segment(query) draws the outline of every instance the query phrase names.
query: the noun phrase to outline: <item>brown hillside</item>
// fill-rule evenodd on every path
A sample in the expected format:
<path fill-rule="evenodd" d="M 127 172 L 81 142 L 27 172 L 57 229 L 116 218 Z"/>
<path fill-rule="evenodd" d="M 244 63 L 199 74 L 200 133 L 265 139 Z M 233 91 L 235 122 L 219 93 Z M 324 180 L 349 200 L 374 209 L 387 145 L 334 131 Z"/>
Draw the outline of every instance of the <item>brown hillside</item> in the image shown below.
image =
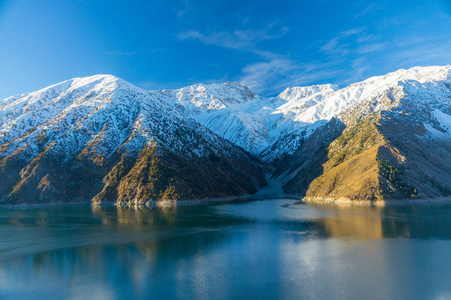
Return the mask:
<path fill-rule="evenodd" d="M 307 174 L 311 174 L 310 169 L 312 158 L 307 156 L 309 152 L 304 149 L 300 149 L 304 154 L 305 160 L 291 160 L 290 165 L 294 173 L 284 187 L 288 193 L 304 196 L 308 200 L 341 200 L 364 201 L 381 201 L 399 199 L 431 197 L 443 197 L 451 195 L 451 141 L 445 140 L 431 144 L 423 124 L 418 122 L 412 122 L 408 117 L 404 118 L 393 112 L 383 112 L 377 115 L 373 114 L 355 124 L 349 125 L 322 151 L 318 148 L 315 153 L 322 153 L 322 164 L 318 168 L 318 157 L 316 167 L 322 172 L 307 182 L 305 179 Z M 303 157 L 296 153 L 293 157 Z M 278 171 L 283 174 L 284 168 Z"/>

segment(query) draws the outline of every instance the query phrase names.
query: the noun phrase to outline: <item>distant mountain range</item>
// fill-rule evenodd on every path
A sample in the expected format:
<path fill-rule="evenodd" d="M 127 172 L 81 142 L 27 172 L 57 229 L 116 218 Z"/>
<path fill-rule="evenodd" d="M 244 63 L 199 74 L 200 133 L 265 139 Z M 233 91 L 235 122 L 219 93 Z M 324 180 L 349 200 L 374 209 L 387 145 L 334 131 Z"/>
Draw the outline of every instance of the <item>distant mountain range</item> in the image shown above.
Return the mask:
<path fill-rule="evenodd" d="M 408 199 L 451 197 L 451 66 L 439 67 L 420 67 L 398 71 L 340 88 L 332 84 L 288 88 L 274 98 L 264 98 L 254 94 L 245 85 L 234 83 L 205 85 L 199 84 L 176 90 L 145 91 L 113 76 L 103 75 L 73 79 L 30 93 L 15 96 L 0 100 L 0 203 L 85 202 L 127 204 L 144 204 L 150 201 L 233 197 L 251 194 L 267 185 L 266 178 L 282 186 L 286 193 L 314 201 L 387 201 Z"/>

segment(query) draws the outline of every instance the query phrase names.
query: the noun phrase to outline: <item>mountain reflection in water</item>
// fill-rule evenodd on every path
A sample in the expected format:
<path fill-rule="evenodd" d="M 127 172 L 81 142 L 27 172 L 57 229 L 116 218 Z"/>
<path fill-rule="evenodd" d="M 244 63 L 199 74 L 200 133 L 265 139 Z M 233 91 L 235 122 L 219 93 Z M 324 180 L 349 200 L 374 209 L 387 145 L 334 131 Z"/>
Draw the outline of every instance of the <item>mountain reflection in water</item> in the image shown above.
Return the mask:
<path fill-rule="evenodd" d="M 308 205 L 292 200 L 268 200 L 243 203 L 160 208 L 135 208 L 75 206 L 61 206 L 19 209 L 0 208 L 0 299 L 26 299 L 95 298 L 106 299 L 129 298 L 251 298 L 378 298 L 451 297 L 451 269 L 449 263 L 451 256 L 451 206 L 349 207 Z"/>

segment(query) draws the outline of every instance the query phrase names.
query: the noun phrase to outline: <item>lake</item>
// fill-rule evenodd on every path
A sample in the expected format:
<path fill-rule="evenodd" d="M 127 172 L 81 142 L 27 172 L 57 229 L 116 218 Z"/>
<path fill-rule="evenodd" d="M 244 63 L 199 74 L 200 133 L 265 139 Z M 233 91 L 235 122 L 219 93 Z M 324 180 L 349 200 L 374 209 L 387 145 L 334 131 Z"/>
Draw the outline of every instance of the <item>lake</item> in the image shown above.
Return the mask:
<path fill-rule="evenodd" d="M 80 206 L 53 206 L 21 209 L 13 208 L 0 208 L 0 299 L 153 299 L 377 299 L 451 299 L 451 205 L 369 207 L 319 206 L 294 200 L 280 199 L 240 203 L 214 204 L 171 208 L 136 209 L 128 208 Z"/>

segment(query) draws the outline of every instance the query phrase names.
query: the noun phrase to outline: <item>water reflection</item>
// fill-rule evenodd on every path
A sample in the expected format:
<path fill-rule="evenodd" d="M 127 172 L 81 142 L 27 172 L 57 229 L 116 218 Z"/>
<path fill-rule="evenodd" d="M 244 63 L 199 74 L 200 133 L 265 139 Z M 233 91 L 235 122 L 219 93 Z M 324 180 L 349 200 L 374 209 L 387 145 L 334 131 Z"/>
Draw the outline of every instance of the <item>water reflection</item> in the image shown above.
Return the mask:
<path fill-rule="evenodd" d="M 405 238 L 426 239 L 432 238 L 445 239 L 451 239 L 451 208 L 449 205 L 429 206 L 405 206 L 369 207 L 355 206 L 351 207 L 341 206 L 323 206 L 317 205 L 316 208 L 321 211 L 326 212 L 329 216 L 318 221 L 330 237 L 347 237 L 357 239 L 377 239 L 403 237 Z"/>
<path fill-rule="evenodd" d="M 394 296 L 405 298 L 421 295 L 427 297 L 447 295 L 451 290 L 448 286 L 451 274 L 448 264 L 451 247 L 451 206 L 387 207 L 343 207 L 306 205 L 292 200 L 270 200 L 246 203 L 172 208 L 130 208 L 78 206 L 17 209 L 0 209 L 0 298 L 100 298 L 105 299 L 128 298 L 251 298 L 350 298 Z M 428 282 L 428 286 L 422 286 L 421 282 Z"/>

